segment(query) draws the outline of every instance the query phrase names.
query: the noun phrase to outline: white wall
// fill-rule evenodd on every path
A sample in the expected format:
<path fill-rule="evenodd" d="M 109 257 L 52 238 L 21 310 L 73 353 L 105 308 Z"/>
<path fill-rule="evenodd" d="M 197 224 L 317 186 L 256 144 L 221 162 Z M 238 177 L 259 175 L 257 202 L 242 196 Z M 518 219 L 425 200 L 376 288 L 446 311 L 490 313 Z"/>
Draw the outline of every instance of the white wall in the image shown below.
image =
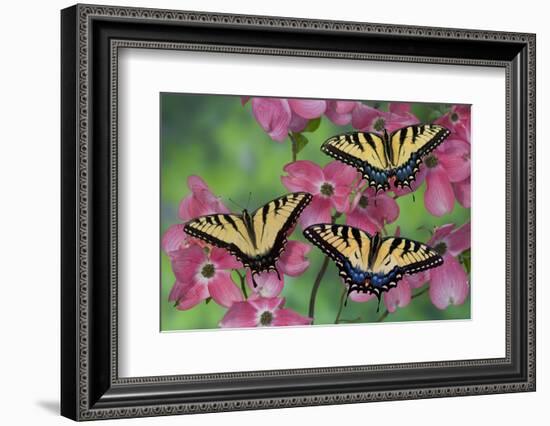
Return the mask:
<path fill-rule="evenodd" d="M 11 2 L 2 4 L 0 67 L 0 217 L 0 322 L 2 331 L 0 349 L 0 416 L 3 424 L 68 424 L 67 420 L 57 416 L 59 387 L 59 92 L 59 9 L 71 5 L 68 1 L 53 0 L 46 2 L 31 1 Z M 524 424 L 538 416 L 547 416 L 546 406 L 550 400 L 550 370 L 547 359 L 549 355 L 550 316 L 545 308 L 548 301 L 548 275 L 544 267 L 550 252 L 543 239 L 550 236 L 545 218 L 550 214 L 545 185 L 550 184 L 550 171 L 544 159 L 550 152 L 543 132 L 550 109 L 548 91 L 550 30 L 542 2 L 533 0 L 496 2 L 490 5 L 479 1 L 411 1 L 403 0 L 362 2 L 349 0 L 330 2 L 299 2 L 295 0 L 279 0 L 268 2 L 237 0 L 160 0 L 107 1 L 103 4 L 123 4 L 135 6 L 364 21 L 374 22 L 533 32 L 537 33 L 539 146 L 538 151 L 538 310 L 538 391 L 534 393 L 292 409 L 149 419 L 123 420 L 118 423 L 211 425 L 223 423 L 244 425 L 316 422 L 329 425 L 343 422 L 373 424 L 462 425 L 483 420 L 502 425 Z"/>

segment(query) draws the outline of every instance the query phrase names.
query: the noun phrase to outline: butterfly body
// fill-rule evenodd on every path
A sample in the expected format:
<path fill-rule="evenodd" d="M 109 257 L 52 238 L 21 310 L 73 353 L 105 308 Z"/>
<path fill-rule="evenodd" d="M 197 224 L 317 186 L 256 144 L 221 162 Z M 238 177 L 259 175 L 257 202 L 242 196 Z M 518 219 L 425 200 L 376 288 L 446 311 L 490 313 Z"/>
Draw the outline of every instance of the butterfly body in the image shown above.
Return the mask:
<path fill-rule="evenodd" d="M 224 248 L 237 258 L 243 265 L 251 270 L 253 281 L 255 285 L 254 275 L 267 271 L 277 271 L 276 264 L 286 245 L 288 233 L 296 222 L 300 214 L 311 201 L 312 195 L 304 192 L 296 192 L 274 199 L 250 214 L 246 209 L 240 214 L 215 214 L 198 217 L 186 223 L 183 230 L 189 235 L 202 240 L 217 247 Z"/>
<path fill-rule="evenodd" d="M 411 274 L 441 265 L 444 261 L 437 252 L 423 243 L 400 237 L 381 237 L 378 233 L 372 236 L 360 229 L 344 225 L 326 224 L 317 224 L 309 227 L 304 230 L 305 237 L 318 247 L 335 262 L 339 270 L 339 274 L 348 286 L 348 294 L 354 291 L 374 294 L 380 299 L 382 293 L 396 286 L 405 274 Z"/>
<path fill-rule="evenodd" d="M 398 129 L 390 134 L 386 130 L 381 134 L 370 132 L 351 132 L 334 136 L 324 142 L 321 149 L 326 154 L 356 168 L 362 175 L 369 185 L 378 191 L 390 189 L 389 179 L 395 176 L 394 185 L 399 188 L 408 187 L 414 181 L 423 158 L 445 140 L 451 132 L 439 125 L 419 124 Z"/>

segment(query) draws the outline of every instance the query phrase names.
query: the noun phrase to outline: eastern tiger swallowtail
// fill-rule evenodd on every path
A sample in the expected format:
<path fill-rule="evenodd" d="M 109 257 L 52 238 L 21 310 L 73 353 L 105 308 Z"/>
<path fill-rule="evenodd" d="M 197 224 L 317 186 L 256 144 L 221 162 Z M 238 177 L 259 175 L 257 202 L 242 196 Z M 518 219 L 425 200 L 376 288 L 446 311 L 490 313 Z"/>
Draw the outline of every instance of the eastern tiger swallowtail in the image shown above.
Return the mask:
<path fill-rule="evenodd" d="M 324 142 L 321 149 L 326 154 L 358 169 L 371 187 L 375 188 L 377 192 L 381 190 L 387 190 L 391 187 L 388 182 L 389 177 L 395 176 L 395 187 L 409 187 L 414 180 L 423 157 L 433 150 L 446 139 L 451 132 L 440 125 L 430 124 L 419 124 L 399 129 L 389 134 L 385 129 L 383 135 L 371 132 L 352 132 L 334 136 Z"/>
<path fill-rule="evenodd" d="M 240 214 L 215 214 L 198 217 L 186 223 L 183 230 L 191 236 L 195 237 L 215 246 L 226 249 L 247 267 L 251 269 L 254 286 L 256 286 L 254 275 L 266 271 L 276 271 L 280 275 L 275 265 L 286 246 L 288 231 L 293 227 L 302 211 L 312 201 L 312 195 L 304 192 L 296 192 L 274 199 L 250 214 L 246 209 Z"/>
<path fill-rule="evenodd" d="M 317 224 L 309 227 L 304 230 L 305 237 L 318 247 L 336 263 L 340 275 L 348 286 L 348 295 L 353 291 L 375 294 L 379 301 L 383 292 L 397 286 L 398 281 L 406 274 L 411 274 L 439 266 L 443 263 L 442 257 L 433 249 L 422 243 L 399 237 L 382 237 L 377 233 L 373 236 L 355 227 L 333 224 Z"/>

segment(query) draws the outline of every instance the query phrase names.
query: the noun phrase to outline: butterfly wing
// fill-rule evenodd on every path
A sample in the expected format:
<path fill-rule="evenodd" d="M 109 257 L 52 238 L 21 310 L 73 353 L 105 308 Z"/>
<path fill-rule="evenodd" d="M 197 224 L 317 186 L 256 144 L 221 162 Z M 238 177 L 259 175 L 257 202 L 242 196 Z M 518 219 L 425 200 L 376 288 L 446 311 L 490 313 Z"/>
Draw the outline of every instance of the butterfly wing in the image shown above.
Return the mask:
<path fill-rule="evenodd" d="M 255 248 L 255 254 L 265 267 L 265 269 L 275 269 L 275 264 L 286 246 L 287 238 L 288 233 L 295 224 L 300 215 L 307 206 L 312 200 L 312 195 L 304 192 L 297 192 L 288 194 L 284 196 L 274 199 L 252 213 L 251 218 L 253 234 L 253 241 Z"/>
<path fill-rule="evenodd" d="M 390 165 L 388 162 L 383 138 L 379 134 L 368 132 L 351 132 L 332 137 L 325 141 L 320 149 L 328 155 L 336 159 L 354 167 L 362 173 L 364 179 L 373 187 L 378 190 L 384 190 L 389 189 L 388 177 L 389 177 L 388 169 Z"/>
<path fill-rule="evenodd" d="M 217 247 L 225 249 L 235 256 L 240 261 L 246 265 L 249 259 L 255 255 L 255 249 L 242 216 L 234 214 L 213 214 L 199 217 L 187 222 L 184 227 L 184 231 L 191 236 L 202 240 Z"/>
<path fill-rule="evenodd" d="M 425 244 L 409 239 L 397 237 L 390 237 L 382 240 L 374 257 L 372 263 L 372 270 L 373 276 L 372 283 L 374 288 L 378 288 L 380 292 L 389 290 L 390 288 L 395 287 L 404 274 L 413 274 L 425 270 L 439 266 L 443 263 L 443 259 L 436 251 Z"/>
<path fill-rule="evenodd" d="M 447 129 L 439 125 L 431 124 L 415 125 L 402 128 L 397 130 L 390 135 L 390 151 L 389 156 L 394 169 L 392 173 L 396 175 L 395 185 L 398 187 L 409 186 L 415 178 L 419 168 L 422 158 L 434 149 L 446 139 L 450 133 Z"/>
<path fill-rule="evenodd" d="M 340 275 L 348 285 L 348 294 L 354 290 L 361 291 L 368 291 L 365 287 L 365 281 L 371 276 L 368 265 L 371 249 L 371 237 L 366 233 L 357 228 L 343 225 L 329 224 L 317 224 L 309 227 L 304 230 L 305 237 L 319 248 L 336 263 Z"/>

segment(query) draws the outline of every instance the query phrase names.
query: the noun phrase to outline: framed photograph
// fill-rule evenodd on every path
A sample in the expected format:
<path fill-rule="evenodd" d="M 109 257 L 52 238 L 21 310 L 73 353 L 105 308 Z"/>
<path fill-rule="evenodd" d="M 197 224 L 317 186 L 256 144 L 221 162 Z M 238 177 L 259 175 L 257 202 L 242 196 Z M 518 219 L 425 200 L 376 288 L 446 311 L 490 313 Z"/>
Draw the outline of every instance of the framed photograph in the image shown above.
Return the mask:
<path fill-rule="evenodd" d="M 149 416 L 528 391 L 535 391 L 535 35 L 528 34 L 85 5 L 77 5 L 61 11 L 62 85 L 62 370 L 61 413 L 74 420 Z"/>

